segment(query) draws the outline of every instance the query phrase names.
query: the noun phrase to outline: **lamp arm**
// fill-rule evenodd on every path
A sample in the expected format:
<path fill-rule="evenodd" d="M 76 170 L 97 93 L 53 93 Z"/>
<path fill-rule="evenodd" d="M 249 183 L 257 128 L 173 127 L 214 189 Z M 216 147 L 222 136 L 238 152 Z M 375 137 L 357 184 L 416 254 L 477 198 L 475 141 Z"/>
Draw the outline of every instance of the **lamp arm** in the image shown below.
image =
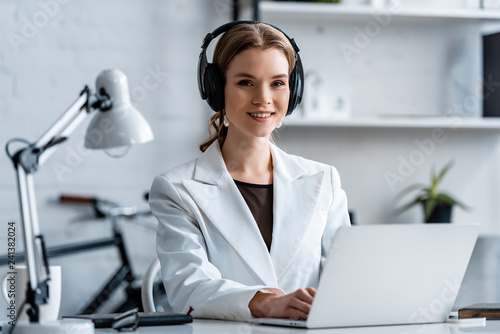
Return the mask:
<path fill-rule="evenodd" d="M 35 142 L 34 147 L 37 148 L 43 148 L 47 146 L 59 136 L 61 136 L 68 129 L 74 129 L 82 120 L 77 116 L 81 114 L 81 112 L 87 104 L 88 92 L 85 88 L 79 98 L 69 107 L 69 108 L 52 126 L 39 140 Z M 71 126 L 75 123 L 78 123 L 73 126 Z"/>
<path fill-rule="evenodd" d="M 57 121 L 52 126 L 49 130 L 38 139 L 35 143 L 31 145 L 31 152 L 24 152 L 25 156 L 21 162 L 27 172 L 32 172 L 37 170 L 39 165 L 42 165 L 52 153 L 45 153 L 46 151 L 53 152 L 50 148 L 66 140 L 83 121 L 88 115 L 97 109 L 106 110 L 110 108 L 112 104 L 112 99 L 106 95 L 100 95 L 94 92 L 87 86 L 85 86 L 79 97 Z"/>
<path fill-rule="evenodd" d="M 11 155 L 8 149 L 9 141 L 6 147 L 7 154 L 12 161 L 16 170 L 21 219 L 25 249 L 25 256 L 29 278 L 25 303 L 31 306 L 28 314 L 31 322 L 39 322 L 39 305 L 47 303 L 49 297 L 48 282 L 50 275 L 43 238 L 40 233 L 34 187 L 33 176 L 48 156 L 51 148 L 64 141 L 70 135 L 89 113 L 98 108 L 107 108 L 113 103 L 109 97 L 95 94 L 86 85 L 79 97 L 73 104 L 51 127 L 39 140 L 33 143 Z"/>

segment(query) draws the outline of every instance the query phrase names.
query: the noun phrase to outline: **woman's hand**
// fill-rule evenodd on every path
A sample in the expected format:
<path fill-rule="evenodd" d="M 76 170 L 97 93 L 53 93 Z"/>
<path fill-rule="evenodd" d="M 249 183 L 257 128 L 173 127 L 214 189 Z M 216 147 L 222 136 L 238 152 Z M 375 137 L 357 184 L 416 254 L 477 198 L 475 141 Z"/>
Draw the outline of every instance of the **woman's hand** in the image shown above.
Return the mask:
<path fill-rule="evenodd" d="M 307 319 L 312 303 L 314 297 L 316 292 L 316 288 L 308 287 L 310 288 L 296 290 L 294 293 L 286 294 L 280 291 L 276 293 L 267 293 L 257 292 L 248 305 L 253 317 L 264 318 L 280 318 L 303 319 Z"/>

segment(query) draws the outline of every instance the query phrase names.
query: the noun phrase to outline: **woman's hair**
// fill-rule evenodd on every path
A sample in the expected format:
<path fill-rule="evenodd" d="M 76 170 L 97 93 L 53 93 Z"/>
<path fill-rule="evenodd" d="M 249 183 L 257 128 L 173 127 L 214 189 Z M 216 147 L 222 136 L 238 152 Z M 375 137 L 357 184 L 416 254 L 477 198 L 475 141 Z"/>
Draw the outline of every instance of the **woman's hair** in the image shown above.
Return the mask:
<path fill-rule="evenodd" d="M 295 52 L 288 38 L 279 30 L 265 23 L 246 24 L 239 24 L 231 28 L 221 36 L 215 48 L 212 62 L 217 68 L 222 75 L 225 83 L 227 69 L 234 57 L 243 51 L 252 48 L 258 48 L 264 50 L 271 48 L 276 48 L 283 51 L 289 65 L 289 76 L 295 65 Z M 224 141 L 228 129 L 223 125 L 224 111 L 220 110 L 215 113 L 209 120 L 209 138 L 201 144 L 199 148 L 203 152 L 216 140 Z M 224 92 L 219 93 L 224 95 Z"/>

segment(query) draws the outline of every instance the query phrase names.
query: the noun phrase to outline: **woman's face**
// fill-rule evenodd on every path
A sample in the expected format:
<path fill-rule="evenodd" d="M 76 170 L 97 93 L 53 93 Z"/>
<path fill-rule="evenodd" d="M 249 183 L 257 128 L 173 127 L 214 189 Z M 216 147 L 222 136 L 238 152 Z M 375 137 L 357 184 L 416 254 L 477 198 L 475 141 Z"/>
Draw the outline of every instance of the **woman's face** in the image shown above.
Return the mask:
<path fill-rule="evenodd" d="M 289 66 L 286 58 L 281 50 L 274 48 L 264 49 L 252 48 L 244 51 L 233 58 L 228 67 L 226 73 L 225 96 L 225 109 L 229 123 L 228 135 L 235 134 L 245 137 L 268 137 L 281 122 L 286 114 L 290 94 L 288 70 Z"/>

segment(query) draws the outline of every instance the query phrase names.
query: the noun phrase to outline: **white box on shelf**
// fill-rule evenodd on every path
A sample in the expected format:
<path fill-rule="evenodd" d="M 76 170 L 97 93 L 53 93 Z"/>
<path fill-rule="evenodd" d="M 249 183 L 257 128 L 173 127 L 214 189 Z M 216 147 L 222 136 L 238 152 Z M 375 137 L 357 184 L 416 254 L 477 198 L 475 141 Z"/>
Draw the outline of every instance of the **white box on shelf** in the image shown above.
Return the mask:
<path fill-rule="evenodd" d="M 317 119 L 320 120 L 336 118 L 345 118 L 349 116 L 350 112 L 350 100 L 348 94 L 345 93 L 345 88 L 333 79 L 336 75 L 330 74 L 326 70 L 321 73 L 315 70 L 309 70 L 305 76 L 305 85 L 304 94 L 301 106 L 303 119 L 313 120 Z"/>
<path fill-rule="evenodd" d="M 346 95 L 340 94 L 324 89 L 320 89 L 315 96 L 308 96 L 303 103 L 303 118 L 312 120 L 317 119 L 323 119 L 346 118 L 350 117 L 350 98 Z"/>

